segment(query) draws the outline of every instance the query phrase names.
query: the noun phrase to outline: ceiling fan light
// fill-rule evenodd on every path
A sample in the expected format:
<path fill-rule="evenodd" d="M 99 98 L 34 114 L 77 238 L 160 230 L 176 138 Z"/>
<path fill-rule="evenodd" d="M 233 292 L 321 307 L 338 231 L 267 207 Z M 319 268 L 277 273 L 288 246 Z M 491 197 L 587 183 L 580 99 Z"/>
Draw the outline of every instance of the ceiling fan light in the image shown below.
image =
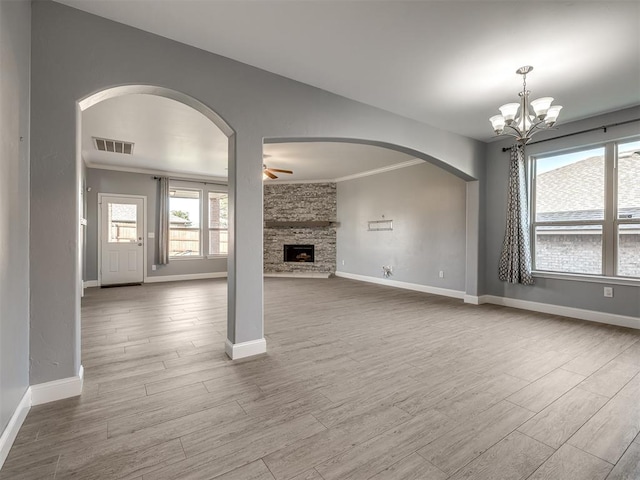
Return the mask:
<path fill-rule="evenodd" d="M 505 118 L 501 115 L 495 115 L 489 118 L 489 120 L 491 123 L 495 133 L 499 135 L 503 132 L 505 125 Z"/>
<path fill-rule="evenodd" d="M 548 110 L 546 116 L 546 122 L 549 126 L 553 126 L 557 120 L 561 110 L 563 107 L 559 105 L 554 105 L 556 106 L 551 106 Z"/>
<path fill-rule="evenodd" d="M 551 97 L 542 97 L 532 101 L 531 106 L 539 120 L 543 120 L 547 114 L 550 107 L 554 99 Z"/>
<path fill-rule="evenodd" d="M 510 125 L 514 120 L 520 107 L 519 103 L 509 103 L 503 105 L 499 107 L 501 113 L 504 118 L 506 125 Z"/>

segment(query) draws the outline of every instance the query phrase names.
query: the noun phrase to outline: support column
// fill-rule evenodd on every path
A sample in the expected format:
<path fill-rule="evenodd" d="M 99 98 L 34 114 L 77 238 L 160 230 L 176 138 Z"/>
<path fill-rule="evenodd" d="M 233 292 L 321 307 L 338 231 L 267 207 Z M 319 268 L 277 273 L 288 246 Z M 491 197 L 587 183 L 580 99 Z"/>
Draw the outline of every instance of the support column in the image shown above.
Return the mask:
<path fill-rule="evenodd" d="M 470 181 L 466 183 L 466 255 L 465 294 L 464 299 L 465 303 L 480 304 L 479 294 L 480 280 L 479 276 L 481 271 L 480 266 L 480 181 Z"/>
<path fill-rule="evenodd" d="M 228 311 L 226 353 L 232 360 L 247 357 L 266 352 L 266 342 L 264 338 L 263 311 L 263 268 L 262 145 L 262 139 L 249 139 L 236 134 L 229 137 L 229 224 L 228 283 Z"/>

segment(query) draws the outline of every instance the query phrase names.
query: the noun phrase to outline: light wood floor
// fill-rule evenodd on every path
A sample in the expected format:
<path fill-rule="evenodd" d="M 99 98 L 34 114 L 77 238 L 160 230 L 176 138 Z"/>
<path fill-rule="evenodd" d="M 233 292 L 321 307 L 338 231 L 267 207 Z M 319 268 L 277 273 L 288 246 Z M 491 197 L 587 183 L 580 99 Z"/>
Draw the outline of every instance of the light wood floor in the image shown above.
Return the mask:
<path fill-rule="evenodd" d="M 268 354 L 249 360 L 232 362 L 223 354 L 226 325 L 226 285 L 224 279 L 108 289 L 89 289 L 83 302 L 82 321 L 85 386 L 82 396 L 32 408 L 0 474 L 0 479 L 102 479 L 337 480 L 552 479 L 557 480 L 640 479 L 640 331 L 486 305 L 473 307 L 458 300 L 333 278 L 314 280 L 266 279 L 265 284 L 265 319 Z"/>

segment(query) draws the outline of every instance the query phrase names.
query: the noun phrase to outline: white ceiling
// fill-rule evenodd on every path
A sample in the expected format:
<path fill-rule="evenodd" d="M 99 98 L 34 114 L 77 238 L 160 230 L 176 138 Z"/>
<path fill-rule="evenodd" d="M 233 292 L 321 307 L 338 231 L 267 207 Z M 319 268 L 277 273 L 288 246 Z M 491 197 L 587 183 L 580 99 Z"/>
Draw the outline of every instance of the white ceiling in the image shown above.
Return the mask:
<path fill-rule="evenodd" d="M 488 117 L 496 113 L 499 105 L 517 100 L 522 80 L 514 71 L 527 63 L 536 67 L 527 80 L 533 98 L 552 95 L 564 107 L 558 124 L 640 104 L 640 2 L 592 1 L 407 1 L 395 0 L 379 1 L 165 0 L 161 1 L 57 0 L 65 4 L 255 66 L 441 128 L 488 142 L 492 137 Z M 195 173 L 199 168 L 196 160 L 185 158 L 189 149 L 184 144 L 172 145 L 170 149 L 184 154 L 180 172 Z M 135 150 L 148 162 L 158 159 L 158 149 L 146 151 L 138 141 Z M 207 155 L 215 156 L 211 138 L 196 141 Z M 187 120 L 176 126 L 176 141 L 185 137 Z M 166 142 L 172 126 L 167 123 L 160 130 Z M 288 168 L 273 157 L 268 166 Z M 155 122 L 147 122 L 141 135 L 149 133 Z M 303 152 L 279 155 L 291 158 Z M 219 168 L 206 174 L 219 175 Z"/>
<path fill-rule="evenodd" d="M 82 156 L 89 167 L 152 173 L 168 173 L 175 176 L 216 178 L 223 179 L 227 177 L 227 138 L 212 122 L 197 111 L 177 101 L 154 95 L 132 94 L 103 100 L 82 112 Z M 415 164 L 420 161 L 408 155 L 375 146 L 332 142 L 301 142 L 303 143 L 265 144 L 263 162 L 268 167 L 293 170 L 293 174 L 277 174 L 279 181 L 333 181 Z M 103 138 L 134 143 L 132 155 L 98 151 L 93 138 Z"/>
<path fill-rule="evenodd" d="M 82 151 L 83 157 L 88 166 L 160 173 L 166 172 L 177 174 L 227 178 L 227 151 L 228 139 L 216 125 L 198 111 L 177 101 L 154 95 L 138 94 L 131 94 L 104 100 L 82 112 Z M 128 155 L 98 151 L 93 143 L 93 137 L 134 142 L 133 155 Z"/>
<path fill-rule="evenodd" d="M 272 144 L 265 144 L 263 149 L 265 157 L 263 161 L 267 167 L 293 170 L 294 174 L 286 174 L 276 173 L 278 179 L 270 182 L 307 181 L 339 181 L 412 165 L 424 162 L 406 154 L 371 145 L 330 142 L 302 142 L 300 143 Z"/>

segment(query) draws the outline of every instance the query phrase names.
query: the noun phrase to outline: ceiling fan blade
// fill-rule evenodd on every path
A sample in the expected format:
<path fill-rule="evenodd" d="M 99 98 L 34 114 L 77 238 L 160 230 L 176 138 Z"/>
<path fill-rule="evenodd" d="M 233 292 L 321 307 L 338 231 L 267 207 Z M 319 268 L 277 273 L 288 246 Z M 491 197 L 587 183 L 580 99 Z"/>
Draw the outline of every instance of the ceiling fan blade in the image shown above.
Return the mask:
<path fill-rule="evenodd" d="M 263 173 L 269 177 L 269 178 L 273 179 L 277 179 L 278 177 L 274 174 L 269 171 L 269 169 L 264 169 Z"/>
<path fill-rule="evenodd" d="M 268 169 L 274 172 L 285 173 L 289 174 L 293 174 L 293 171 L 289 170 L 280 169 L 274 168 L 270 168 Z"/>

